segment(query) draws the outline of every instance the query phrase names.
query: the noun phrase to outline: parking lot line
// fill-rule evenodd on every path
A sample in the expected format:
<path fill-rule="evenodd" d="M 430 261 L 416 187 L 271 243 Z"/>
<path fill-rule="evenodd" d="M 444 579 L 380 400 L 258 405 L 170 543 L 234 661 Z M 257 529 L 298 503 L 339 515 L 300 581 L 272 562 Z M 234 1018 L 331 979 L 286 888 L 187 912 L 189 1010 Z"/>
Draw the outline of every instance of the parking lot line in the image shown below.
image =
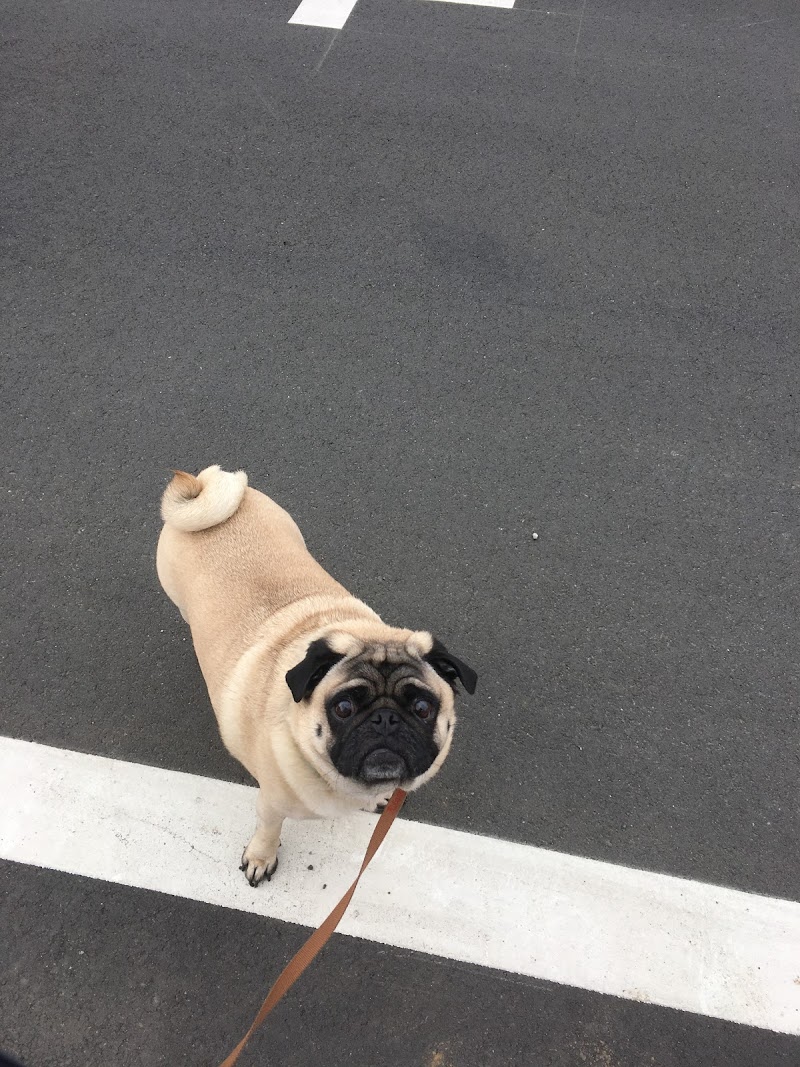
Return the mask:
<path fill-rule="evenodd" d="M 289 23 L 335 29 L 341 29 L 345 24 L 357 0 L 303 0 L 289 20 Z"/>
<path fill-rule="evenodd" d="M 295 24 L 335 29 L 342 29 L 358 0 L 303 0 L 289 20 L 289 24 Z M 436 0 L 436 2 L 444 2 L 509 9 L 514 7 L 515 0 Z"/>
<path fill-rule="evenodd" d="M 474 6 L 487 6 L 508 9 L 514 8 L 515 0 L 432 0 L 432 2 L 445 2 L 461 4 L 468 4 Z"/>
<path fill-rule="evenodd" d="M 374 941 L 636 1000 L 650 1002 L 787 1033 L 800 1034 L 800 904 L 406 820 L 396 823 L 361 885 L 340 932 Z M 353 878 L 376 817 L 364 814 L 333 822 L 285 823 L 278 875 L 272 882 L 253 891 L 237 869 L 240 852 L 253 827 L 255 791 L 252 787 L 0 737 L 0 774 L 4 798 L 0 814 L 0 858 L 155 891 L 310 926 L 317 925 Z"/>

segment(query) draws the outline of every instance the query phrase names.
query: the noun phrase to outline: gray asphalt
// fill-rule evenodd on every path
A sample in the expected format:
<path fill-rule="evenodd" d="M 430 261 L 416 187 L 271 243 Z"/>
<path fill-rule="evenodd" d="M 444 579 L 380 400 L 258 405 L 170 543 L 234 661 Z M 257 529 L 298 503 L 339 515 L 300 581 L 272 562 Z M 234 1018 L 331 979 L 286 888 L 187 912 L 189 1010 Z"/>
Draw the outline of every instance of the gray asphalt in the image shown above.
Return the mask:
<path fill-rule="evenodd" d="M 406 0 L 361 0 L 341 33 L 286 24 L 296 3 L 8 2 L 4 9 L 4 413 L 0 430 L 8 520 L 2 582 L 2 732 L 15 737 L 239 781 L 247 778 L 222 749 L 183 627 L 154 579 L 157 501 L 171 467 L 238 466 L 293 513 L 318 559 L 390 621 L 432 629 L 481 674 L 477 696 L 464 702 L 453 752 L 443 772 L 408 808 L 412 818 L 797 900 L 798 888 L 798 689 L 796 603 L 800 439 L 798 337 L 798 10 L 794 1 L 566 0 L 551 14 L 523 2 L 512 12 Z M 121 941 L 146 971 L 153 941 L 136 940 L 134 917 L 163 907 L 219 939 L 240 936 L 238 990 L 284 953 L 281 926 L 5 865 L 4 876 L 41 894 L 25 928 L 38 939 L 18 958 L 69 958 L 42 901 L 84 922 L 81 900 L 102 893 L 128 918 Z M 425 964 L 464 987 L 476 1028 L 493 996 L 547 1028 L 582 998 L 597 1044 L 641 1024 L 656 1041 L 660 1011 L 583 995 Z M 777 1064 L 784 1040 L 760 1035 L 757 1058 L 734 1036 L 731 1054 L 685 1055 L 675 1030 L 651 1052 L 654 1064 Z M 8 1052 L 66 1064 L 11 987 Z M 337 942 L 347 980 L 369 974 L 395 998 L 386 952 Z M 196 1062 L 123 1040 L 115 1059 L 82 1049 L 79 1062 Z M 528 1061 L 465 1037 L 457 1066 Z M 41 980 L 35 1005 L 52 1020 L 70 1015 L 67 995 Z M 328 1062 L 381 1062 L 360 1037 Z M 217 988 L 195 963 L 185 989 L 199 1004 Z M 693 1036 L 722 1033 L 719 1024 L 665 1013 Z M 540 1045 L 535 1063 L 607 1062 L 553 1053 Z M 641 1049 L 616 1046 L 619 1063 L 649 1063 Z M 113 960 L 96 960 L 112 997 Z M 98 1004 L 86 1026 L 112 1025 Z M 320 1021 L 311 996 L 303 1027 Z M 186 941 L 163 919 L 177 952 Z"/>

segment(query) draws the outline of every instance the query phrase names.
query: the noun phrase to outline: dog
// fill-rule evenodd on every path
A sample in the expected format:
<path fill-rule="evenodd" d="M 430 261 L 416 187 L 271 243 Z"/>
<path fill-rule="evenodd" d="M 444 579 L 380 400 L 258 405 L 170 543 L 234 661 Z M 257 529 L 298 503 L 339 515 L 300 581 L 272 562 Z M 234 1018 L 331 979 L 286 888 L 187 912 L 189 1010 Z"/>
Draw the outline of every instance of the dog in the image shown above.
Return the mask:
<path fill-rule="evenodd" d="M 333 817 L 354 810 L 381 810 L 397 786 L 412 792 L 437 774 L 450 750 L 456 718 L 455 701 L 458 681 L 470 695 L 476 690 L 477 674 L 428 632 L 392 627 L 331 577 L 307 550 L 303 536 L 291 516 L 269 497 L 249 487 L 245 472 L 224 472 L 215 464 L 195 475 L 178 470 L 162 495 L 161 514 L 164 521 L 157 548 L 157 572 L 162 587 L 188 623 L 224 745 L 258 782 L 257 829 L 242 854 L 241 869 L 252 887 L 271 878 L 277 868 L 281 829 L 285 818 Z"/>

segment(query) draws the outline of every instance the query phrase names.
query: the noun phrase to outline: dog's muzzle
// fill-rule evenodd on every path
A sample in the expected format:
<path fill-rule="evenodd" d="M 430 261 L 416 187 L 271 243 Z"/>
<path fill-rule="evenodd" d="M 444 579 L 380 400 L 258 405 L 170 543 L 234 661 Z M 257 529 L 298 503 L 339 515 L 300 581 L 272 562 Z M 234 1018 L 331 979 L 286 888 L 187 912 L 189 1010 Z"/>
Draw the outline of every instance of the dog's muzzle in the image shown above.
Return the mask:
<path fill-rule="evenodd" d="M 359 772 L 359 778 L 368 783 L 373 783 L 385 781 L 399 781 L 409 777 L 409 769 L 405 760 L 400 754 L 385 747 L 374 748 L 363 760 Z"/>

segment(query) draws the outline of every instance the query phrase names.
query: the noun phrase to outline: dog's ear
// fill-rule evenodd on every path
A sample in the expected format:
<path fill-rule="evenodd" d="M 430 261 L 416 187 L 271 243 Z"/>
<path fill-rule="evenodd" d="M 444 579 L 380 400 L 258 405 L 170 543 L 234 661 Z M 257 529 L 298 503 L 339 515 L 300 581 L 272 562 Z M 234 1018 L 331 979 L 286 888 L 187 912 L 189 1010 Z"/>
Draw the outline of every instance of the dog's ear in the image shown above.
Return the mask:
<path fill-rule="evenodd" d="M 315 688 L 329 670 L 339 661 L 344 658 L 343 654 L 336 653 L 323 638 L 310 643 L 305 658 L 288 672 L 285 677 L 295 702 L 299 702 L 312 694 Z"/>
<path fill-rule="evenodd" d="M 477 683 L 478 677 L 475 671 L 448 651 L 438 638 L 434 638 L 432 650 L 424 658 L 433 668 L 440 675 L 453 686 L 457 678 L 461 681 L 468 694 L 474 694 Z"/>

